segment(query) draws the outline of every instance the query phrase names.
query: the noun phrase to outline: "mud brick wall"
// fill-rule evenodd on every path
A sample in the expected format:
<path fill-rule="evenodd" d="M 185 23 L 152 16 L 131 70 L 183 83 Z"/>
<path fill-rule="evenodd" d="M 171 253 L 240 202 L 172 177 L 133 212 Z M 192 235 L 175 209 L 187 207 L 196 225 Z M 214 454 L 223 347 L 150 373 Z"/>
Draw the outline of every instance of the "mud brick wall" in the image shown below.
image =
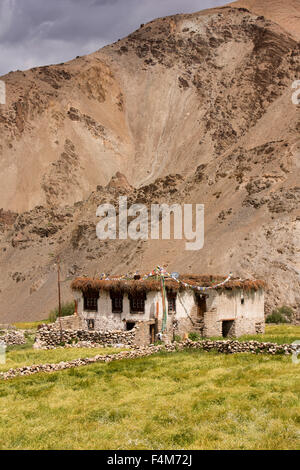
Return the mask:
<path fill-rule="evenodd" d="M 204 313 L 204 319 L 203 336 L 206 337 L 217 337 L 222 336 L 222 322 L 218 320 L 218 316 L 216 311 L 210 311 Z"/>
<path fill-rule="evenodd" d="M 234 324 L 234 336 L 238 336 L 237 337 L 245 335 L 261 333 L 264 333 L 265 329 L 265 325 L 264 322 L 258 321 L 256 321 L 256 319 L 249 318 L 243 317 L 245 318 L 239 318 L 235 319 Z"/>
<path fill-rule="evenodd" d="M 133 329 L 135 330 L 134 337 L 134 345 L 138 347 L 144 346 L 148 346 L 150 343 L 150 326 L 151 322 L 141 322 Z"/>
<path fill-rule="evenodd" d="M 188 317 L 186 318 L 176 318 L 176 316 L 168 315 L 167 320 L 167 327 L 164 333 L 163 337 L 164 341 L 172 341 L 174 338 L 174 336 L 180 336 L 182 339 L 186 335 L 191 332 L 196 331 L 195 328 L 196 324 L 193 319 Z M 163 320 L 159 319 L 157 325 L 157 332 L 160 332 L 162 327 L 162 321 Z"/>
<path fill-rule="evenodd" d="M 85 329 L 85 326 L 83 320 L 77 315 L 73 315 L 71 316 L 61 317 L 60 319 L 56 319 L 58 320 L 53 324 L 53 328 L 55 328 L 59 329 L 61 323 L 62 329 L 68 330 L 68 329 L 72 330 L 72 329 L 76 330 L 81 329 Z"/>

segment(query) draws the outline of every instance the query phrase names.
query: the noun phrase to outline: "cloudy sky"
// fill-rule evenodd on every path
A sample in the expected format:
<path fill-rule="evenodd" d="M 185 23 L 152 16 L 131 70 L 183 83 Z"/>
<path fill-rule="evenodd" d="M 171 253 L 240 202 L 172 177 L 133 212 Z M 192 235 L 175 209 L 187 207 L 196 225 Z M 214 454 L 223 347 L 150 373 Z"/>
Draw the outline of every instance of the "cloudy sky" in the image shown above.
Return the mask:
<path fill-rule="evenodd" d="M 141 23 L 145 23 L 157 17 L 178 13 L 198 11 L 202 9 L 218 6 L 229 2 L 225 0 L 0 0 L 0 76 L 12 70 L 25 69 L 40 65 L 59 63 L 96 50 L 127 35 L 139 27 Z"/>

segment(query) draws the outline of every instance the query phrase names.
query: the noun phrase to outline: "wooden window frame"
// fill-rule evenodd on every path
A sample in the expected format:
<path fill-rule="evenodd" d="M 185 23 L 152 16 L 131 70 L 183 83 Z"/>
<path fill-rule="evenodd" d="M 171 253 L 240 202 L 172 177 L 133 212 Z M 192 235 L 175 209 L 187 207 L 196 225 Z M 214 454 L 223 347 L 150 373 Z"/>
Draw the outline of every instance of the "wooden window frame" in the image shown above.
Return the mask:
<path fill-rule="evenodd" d="M 88 291 L 85 293 L 83 293 L 84 301 L 84 311 L 97 312 L 98 312 L 98 306 L 99 292 L 95 291 Z"/>
<path fill-rule="evenodd" d="M 112 313 L 123 313 L 123 293 L 121 293 L 111 292 L 110 294 L 112 305 Z"/>
<path fill-rule="evenodd" d="M 145 312 L 146 293 L 138 293 L 136 294 L 129 294 L 130 308 L 130 313 L 133 314 L 144 314 Z"/>

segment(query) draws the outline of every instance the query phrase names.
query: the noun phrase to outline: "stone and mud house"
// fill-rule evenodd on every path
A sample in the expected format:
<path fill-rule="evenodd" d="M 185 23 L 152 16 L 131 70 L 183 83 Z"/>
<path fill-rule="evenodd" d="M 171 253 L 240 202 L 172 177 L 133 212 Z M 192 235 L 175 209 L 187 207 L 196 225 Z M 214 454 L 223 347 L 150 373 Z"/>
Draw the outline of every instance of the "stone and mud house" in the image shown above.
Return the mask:
<path fill-rule="evenodd" d="M 181 277 L 179 282 L 171 278 L 165 278 L 165 290 L 162 289 L 161 279 L 143 279 L 139 276 L 129 280 L 120 278 L 105 280 L 83 277 L 75 279 L 70 286 L 74 293 L 76 309 L 75 318 L 76 328 L 99 331 L 130 330 L 137 326 L 143 331 L 145 345 L 153 342 L 162 334 L 162 338 L 166 340 L 173 340 L 177 335 L 183 337 L 192 332 L 197 332 L 203 337 L 238 337 L 245 334 L 263 333 L 265 325 L 264 308 L 264 282 L 259 280 L 249 280 L 231 279 L 221 286 L 213 288 L 225 279 L 221 277 L 189 275 Z"/>

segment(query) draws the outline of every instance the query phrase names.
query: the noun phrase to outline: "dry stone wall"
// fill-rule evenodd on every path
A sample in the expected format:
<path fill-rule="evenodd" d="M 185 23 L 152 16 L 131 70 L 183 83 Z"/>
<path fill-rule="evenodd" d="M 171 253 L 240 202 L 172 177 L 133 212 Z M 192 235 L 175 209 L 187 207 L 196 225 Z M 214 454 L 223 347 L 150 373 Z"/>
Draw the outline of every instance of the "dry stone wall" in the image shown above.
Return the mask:
<path fill-rule="evenodd" d="M 86 325 L 82 319 L 77 315 L 72 315 L 70 316 L 62 317 L 55 322 L 55 323 L 51 325 L 55 328 L 60 328 L 60 324 L 62 328 L 63 329 L 67 330 L 69 329 L 73 330 L 72 329 L 76 330 L 81 329 L 86 329 L 85 327 Z"/>
<path fill-rule="evenodd" d="M 7 345 L 5 346 L 20 345 L 25 344 L 26 342 L 25 336 L 23 331 L 13 330 L 0 330 L 0 343 Z"/>
<path fill-rule="evenodd" d="M 72 330 L 70 329 L 60 329 L 60 325 L 56 323 L 51 325 L 45 325 L 37 331 L 34 347 L 36 349 L 52 349 L 58 346 L 73 345 L 84 342 L 91 345 L 106 346 L 118 345 L 133 346 L 135 343 L 135 338 L 138 333 L 138 326 L 129 331 L 122 330 L 108 331 L 101 331 L 77 329 Z"/>
<path fill-rule="evenodd" d="M 16 369 L 10 369 L 9 371 L 0 373 L 0 380 L 6 380 L 21 376 L 26 376 L 41 372 L 45 372 L 49 373 L 97 363 L 108 363 L 114 361 L 125 359 L 133 359 L 150 356 L 161 351 L 172 352 L 188 349 L 195 349 L 207 351 L 215 351 L 228 354 L 239 353 L 253 353 L 251 354 L 267 353 L 272 355 L 279 354 L 289 355 L 295 353 L 296 351 L 300 352 L 300 346 L 286 344 L 280 345 L 273 343 L 262 343 L 255 341 L 244 342 L 232 341 L 204 341 L 192 342 L 190 339 L 180 343 L 173 343 L 165 345 L 151 345 L 147 347 L 140 347 L 127 351 L 122 351 L 118 354 L 102 355 L 97 355 L 93 357 L 77 359 L 71 361 L 54 364 L 44 364 L 27 366 Z"/>

